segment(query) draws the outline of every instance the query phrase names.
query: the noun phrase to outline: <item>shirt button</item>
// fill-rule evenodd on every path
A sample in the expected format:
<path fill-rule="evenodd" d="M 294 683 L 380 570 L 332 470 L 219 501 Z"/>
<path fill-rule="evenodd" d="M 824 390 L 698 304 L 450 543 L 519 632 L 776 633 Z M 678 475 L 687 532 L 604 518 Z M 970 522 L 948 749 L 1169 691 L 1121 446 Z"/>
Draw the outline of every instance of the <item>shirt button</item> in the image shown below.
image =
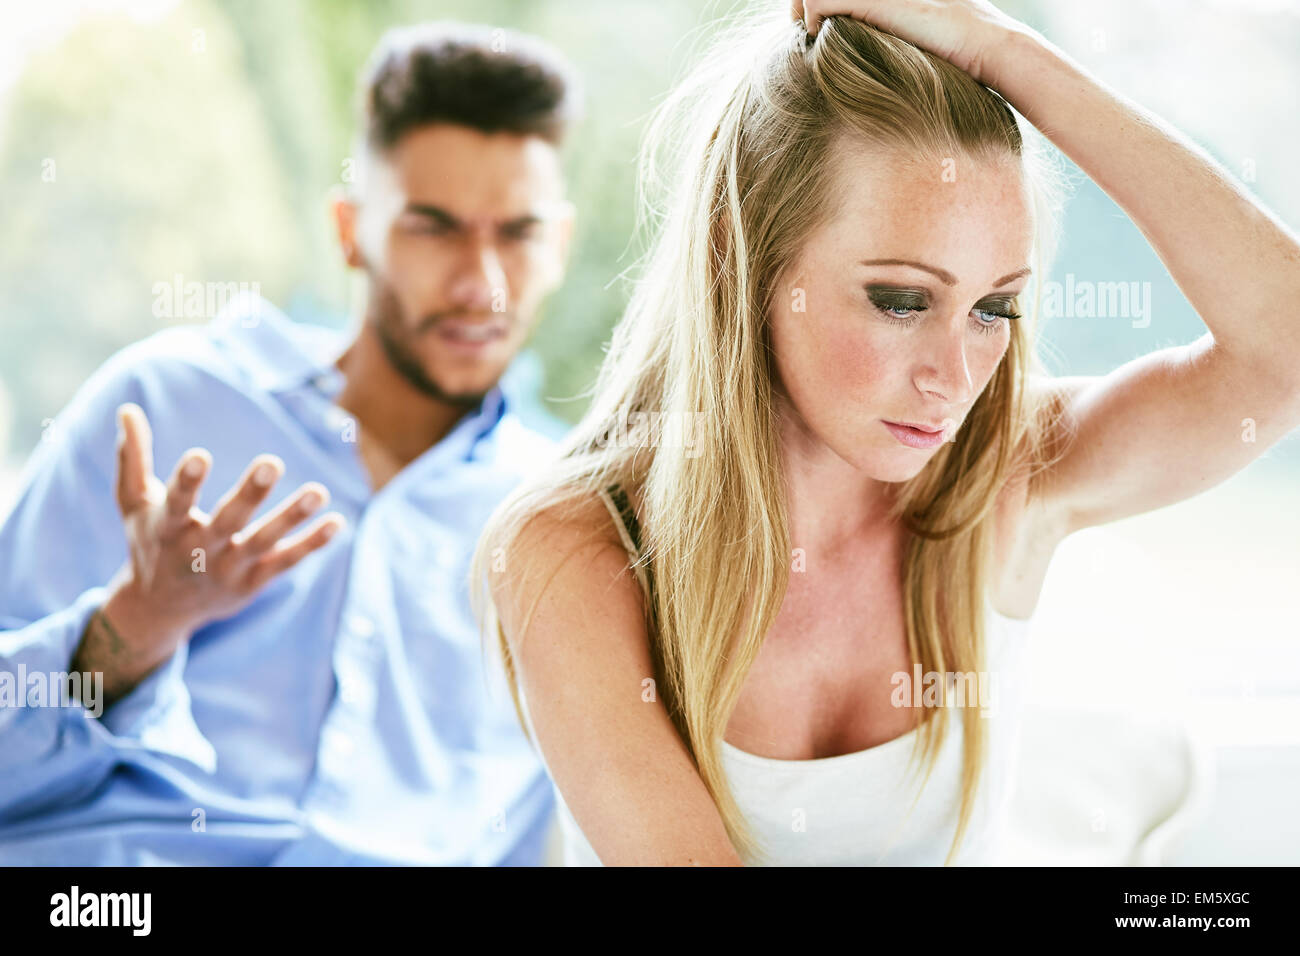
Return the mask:
<path fill-rule="evenodd" d="M 348 735 L 336 732 L 330 735 L 328 747 L 341 758 L 345 758 L 351 755 L 355 749 L 355 741 Z"/>
<path fill-rule="evenodd" d="M 363 696 L 361 688 L 356 679 L 346 678 L 340 684 L 339 693 L 340 699 L 345 705 L 354 706 L 360 703 Z"/>
<path fill-rule="evenodd" d="M 357 636 L 363 638 L 369 638 L 373 636 L 375 632 L 375 627 L 372 621 L 361 615 L 354 614 L 349 616 L 347 623 L 348 629 Z"/>

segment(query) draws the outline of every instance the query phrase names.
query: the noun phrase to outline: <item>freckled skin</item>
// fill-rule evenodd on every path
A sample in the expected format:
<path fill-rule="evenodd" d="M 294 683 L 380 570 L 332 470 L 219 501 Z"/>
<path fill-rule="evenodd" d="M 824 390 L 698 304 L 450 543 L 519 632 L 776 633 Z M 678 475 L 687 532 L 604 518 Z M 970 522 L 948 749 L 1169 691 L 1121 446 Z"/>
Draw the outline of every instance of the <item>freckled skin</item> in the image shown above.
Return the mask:
<path fill-rule="evenodd" d="M 956 182 L 943 181 L 943 166 L 917 166 L 897 157 L 842 143 L 836 150 L 833 217 L 814 231 L 781 283 L 770 323 L 787 455 L 823 459 L 828 451 L 875 482 L 899 482 L 913 477 L 942 446 L 926 450 L 903 446 L 879 420 L 961 423 L 993 375 L 1010 342 L 1010 320 L 999 319 L 996 334 L 985 335 L 976 323 L 993 321 L 993 316 L 971 314 L 991 297 L 1005 299 L 1024 290 L 1027 275 L 995 287 L 995 281 L 1028 265 L 1033 235 L 1033 208 L 1016 158 L 995 162 L 955 157 Z M 928 311 L 898 316 L 916 320 L 910 328 L 891 324 L 868 295 L 867 285 L 925 291 Z M 958 282 L 950 287 L 932 273 L 901 265 L 860 265 L 868 259 L 907 259 L 950 272 Z M 795 287 L 804 290 L 806 312 L 795 312 L 791 306 Z"/>

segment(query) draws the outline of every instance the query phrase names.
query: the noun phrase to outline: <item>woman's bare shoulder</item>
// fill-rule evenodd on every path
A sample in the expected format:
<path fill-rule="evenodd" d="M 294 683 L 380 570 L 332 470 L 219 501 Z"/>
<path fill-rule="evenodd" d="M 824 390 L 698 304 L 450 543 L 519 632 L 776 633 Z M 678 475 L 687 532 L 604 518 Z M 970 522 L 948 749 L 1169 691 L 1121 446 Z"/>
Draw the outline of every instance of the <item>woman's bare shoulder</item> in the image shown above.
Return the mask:
<path fill-rule="evenodd" d="M 640 607 L 640 590 L 611 514 L 600 497 L 593 495 L 546 506 L 520 517 L 517 530 L 504 547 L 493 553 L 491 580 L 493 599 L 508 637 L 530 624 L 531 608 L 559 613 L 599 606 L 611 612 L 626 605 Z"/>
<path fill-rule="evenodd" d="M 506 555 L 503 591 L 512 599 L 505 614 L 518 616 L 521 604 L 536 604 L 518 637 L 510 634 L 519 624 L 504 621 L 537 741 L 554 782 L 584 836 L 605 865 L 737 865 L 741 862 L 730 842 L 721 816 L 659 694 L 645 695 L 656 676 L 640 589 L 607 506 L 595 496 L 576 505 L 543 509 L 522 523 L 512 554 Z"/>

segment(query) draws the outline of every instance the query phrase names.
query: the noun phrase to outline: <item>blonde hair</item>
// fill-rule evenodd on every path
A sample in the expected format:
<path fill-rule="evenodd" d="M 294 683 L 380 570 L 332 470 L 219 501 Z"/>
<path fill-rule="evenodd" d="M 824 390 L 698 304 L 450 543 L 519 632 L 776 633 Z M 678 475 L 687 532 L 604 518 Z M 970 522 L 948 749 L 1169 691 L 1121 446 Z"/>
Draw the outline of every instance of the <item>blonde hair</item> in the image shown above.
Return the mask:
<path fill-rule="evenodd" d="M 488 556 L 506 554 L 516 533 L 541 510 L 579 508 L 614 481 L 640 490 L 643 563 L 654 583 L 646 605 L 647 632 L 661 699 L 691 754 L 741 858 L 761 862 L 766 856 L 732 796 L 721 761 L 721 741 L 745 679 L 786 594 L 791 553 L 774 409 L 767 325 L 778 279 L 811 231 L 831 212 L 830 161 L 833 143 L 845 133 L 882 148 L 903 147 L 918 156 L 1023 157 L 1036 212 L 1035 276 L 1040 278 L 1055 246 L 1060 183 L 1043 150 L 1026 150 L 1019 122 L 1005 101 L 951 64 L 859 21 L 831 17 L 813 40 L 784 16 L 750 16 L 716 33 L 714 47 L 653 116 L 640 160 L 641 209 L 654 238 L 624 317 L 616 327 L 587 412 L 566 438 L 556 460 L 501 502 L 484 531 L 470 569 L 473 603 L 487 634 L 495 632 L 517 713 L 520 703 L 513 658 L 485 587 Z M 1009 349 L 954 440 L 944 444 L 916 477 L 900 484 L 891 515 L 911 532 L 904 563 L 905 620 L 910 654 L 923 671 L 981 671 L 984 666 L 984 600 L 995 495 L 1020 466 L 1039 472 L 1052 452 L 1046 439 L 1060 411 L 1045 401 L 1031 408 L 1024 385 L 1028 376 L 1043 373 L 1033 349 L 1039 296 L 1032 312 L 1013 324 Z M 978 708 L 963 708 L 962 808 L 946 863 L 952 863 L 969 823 L 987 747 Z M 697 447 L 681 442 L 609 441 L 610 429 L 640 413 L 696 424 Z M 912 759 L 927 758 L 927 782 L 947 727 L 946 706 L 921 723 Z M 670 197 L 662 210 L 646 198 L 657 191 Z"/>

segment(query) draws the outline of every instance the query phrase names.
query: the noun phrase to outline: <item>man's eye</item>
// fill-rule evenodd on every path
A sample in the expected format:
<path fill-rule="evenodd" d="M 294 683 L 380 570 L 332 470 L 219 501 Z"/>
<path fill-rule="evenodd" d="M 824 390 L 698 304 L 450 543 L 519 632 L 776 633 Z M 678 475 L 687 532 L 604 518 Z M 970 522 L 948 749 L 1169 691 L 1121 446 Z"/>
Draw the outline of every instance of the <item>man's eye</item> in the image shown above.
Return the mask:
<path fill-rule="evenodd" d="M 404 221 L 402 226 L 403 230 L 409 233 L 421 235 L 433 235 L 437 236 L 446 235 L 452 233 L 452 227 L 429 219 L 410 219 Z"/>
<path fill-rule="evenodd" d="M 501 230 L 502 237 L 511 241 L 528 241 L 539 237 L 541 224 L 533 222 L 506 227 Z"/>

